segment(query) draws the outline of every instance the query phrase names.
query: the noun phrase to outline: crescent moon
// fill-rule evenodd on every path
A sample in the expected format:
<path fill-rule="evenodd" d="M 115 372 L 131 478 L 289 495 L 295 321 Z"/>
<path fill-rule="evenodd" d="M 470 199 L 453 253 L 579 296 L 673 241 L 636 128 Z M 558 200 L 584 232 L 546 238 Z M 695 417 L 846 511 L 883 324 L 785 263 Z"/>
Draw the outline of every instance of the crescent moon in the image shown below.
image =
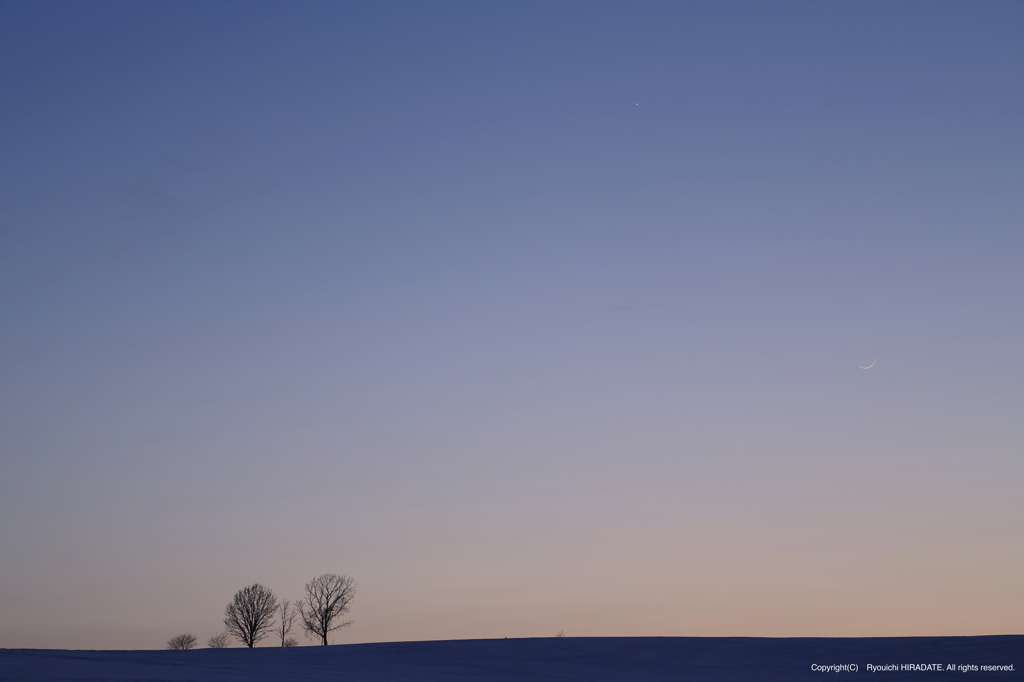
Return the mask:
<path fill-rule="evenodd" d="M 869 365 L 865 367 L 859 366 L 858 365 L 859 368 L 864 370 L 869 369 L 873 367 L 877 360 L 873 360 L 873 362 Z"/>

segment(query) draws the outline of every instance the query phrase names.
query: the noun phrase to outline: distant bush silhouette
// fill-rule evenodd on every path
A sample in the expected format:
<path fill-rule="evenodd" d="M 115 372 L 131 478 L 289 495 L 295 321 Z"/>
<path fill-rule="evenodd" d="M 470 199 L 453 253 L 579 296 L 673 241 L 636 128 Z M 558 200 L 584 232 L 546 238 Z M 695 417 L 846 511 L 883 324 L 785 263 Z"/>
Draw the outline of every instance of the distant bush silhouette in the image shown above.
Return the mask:
<path fill-rule="evenodd" d="M 194 648 L 197 642 L 197 636 L 188 633 L 175 636 L 171 638 L 167 641 L 167 649 L 172 650 L 188 650 Z"/>
<path fill-rule="evenodd" d="M 339 617 L 348 612 L 350 603 L 354 597 L 356 586 L 353 578 L 335 574 L 324 574 L 313 579 L 305 585 L 306 600 L 298 602 L 298 611 L 303 628 L 307 635 L 319 637 L 323 646 L 328 644 L 328 633 L 349 625 L 352 621 L 338 622 Z"/>
<path fill-rule="evenodd" d="M 288 646 L 287 641 L 295 641 L 294 647 L 298 645 L 298 641 L 287 637 L 290 633 L 292 629 L 294 621 L 298 614 L 298 607 L 301 602 L 293 606 L 289 600 L 284 600 L 280 603 L 279 612 L 280 621 L 275 629 L 275 635 L 280 637 L 282 647 Z"/>
<path fill-rule="evenodd" d="M 283 646 L 286 647 L 295 647 L 299 646 L 298 640 L 294 638 L 289 638 L 284 641 Z"/>
<path fill-rule="evenodd" d="M 207 646 L 210 648 L 228 648 L 230 641 L 228 632 L 223 632 L 213 636 L 208 639 Z"/>
<path fill-rule="evenodd" d="M 224 622 L 228 632 L 252 649 L 256 643 L 270 635 L 274 624 L 274 616 L 278 606 L 277 598 L 271 590 L 259 584 L 255 584 L 239 590 L 226 608 Z"/>
<path fill-rule="evenodd" d="M 557 638 L 563 638 L 565 637 L 564 630 L 560 630 L 555 636 Z"/>

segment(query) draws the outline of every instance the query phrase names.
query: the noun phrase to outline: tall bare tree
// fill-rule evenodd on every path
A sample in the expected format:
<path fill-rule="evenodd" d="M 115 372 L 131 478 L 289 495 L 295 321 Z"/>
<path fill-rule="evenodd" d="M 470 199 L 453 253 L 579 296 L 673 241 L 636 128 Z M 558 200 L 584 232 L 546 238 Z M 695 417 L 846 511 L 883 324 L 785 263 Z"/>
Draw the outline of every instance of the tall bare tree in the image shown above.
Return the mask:
<path fill-rule="evenodd" d="M 294 605 L 288 600 L 282 600 L 279 607 L 279 622 L 275 629 L 275 635 L 280 637 L 282 647 L 289 646 L 288 642 L 293 642 L 297 645 L 298 641 L 287 637 L 291 632 L 294 622 L 298 614 L 297 612 L 302 603 L 301 600 Z"/>
<path fill-rule="evenodd" d="M 259 641 L 271 634 L 274 623 L 274 618 L 278 605 L 277 598 L 271 590 L 259 584 L 255 584 L 239 590 L 226 608 L 224 622 L 228 632 L 251 648 Z"/>
<path fill-rule="evenodd" d="M 169 639 L 167 643 L 167 649 L 174 650 L 188 650 L 193 648 L 196 646 L 197 640 L 196 636 L 191 634 L 186 633 L 175 636 Z"/>
<path fill-rule="evenodd" d="M 350 603 L 354 597 L 356 586 L 353 578 L 335 574 L 324 574 L 308 582 L 305 587 L 306 599 L 299 603 L 299 613 L 303 628 L 308 635 L 319 637 L 323 645 L 328 645 L 328 633 L 349 625 L 352 621 L 341 622 L 339 617 L 348 612 Z"/>

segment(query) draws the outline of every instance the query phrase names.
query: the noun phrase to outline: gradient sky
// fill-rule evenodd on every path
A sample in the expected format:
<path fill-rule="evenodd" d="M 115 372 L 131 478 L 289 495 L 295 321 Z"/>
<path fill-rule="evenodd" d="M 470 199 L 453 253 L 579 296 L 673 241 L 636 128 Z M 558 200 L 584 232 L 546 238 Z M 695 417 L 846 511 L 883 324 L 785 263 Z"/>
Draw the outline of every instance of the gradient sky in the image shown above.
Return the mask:
<path fill-rule="evenodd" d="M 308 579 L 325 571 L 353 575 L 359 584 L 350 626 L 335 642 L 570 635 L 888 636 L 1024 633 L 1024 5 L 1018 2 L 592 3 L 0 3 L 0 647 L 157 648 L 179 631 L 212 636 L 234 591 L 257 581 L 294 600 Z"/>

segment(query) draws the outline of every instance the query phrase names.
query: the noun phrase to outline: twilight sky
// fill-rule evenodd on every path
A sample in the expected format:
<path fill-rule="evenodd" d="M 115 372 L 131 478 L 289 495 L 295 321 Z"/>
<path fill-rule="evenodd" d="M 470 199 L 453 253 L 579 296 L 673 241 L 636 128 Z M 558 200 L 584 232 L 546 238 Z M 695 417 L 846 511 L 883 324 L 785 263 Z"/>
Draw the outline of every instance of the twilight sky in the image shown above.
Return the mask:
<path fill-rule="evenodd" d="M 1024 627 L 1024 6 L 1016 2 L 592 3 L 1 3 L 0 15 L 0 647 L 159 648 L 175 633 L 215 634 L 234 590 L 257 581 L 294 600 L 308 579 L 325 571 L 353 575 L 359 584 L 350 626 L 335 642 L 569 635 L 887 636 L 1021 633 Z"/>

